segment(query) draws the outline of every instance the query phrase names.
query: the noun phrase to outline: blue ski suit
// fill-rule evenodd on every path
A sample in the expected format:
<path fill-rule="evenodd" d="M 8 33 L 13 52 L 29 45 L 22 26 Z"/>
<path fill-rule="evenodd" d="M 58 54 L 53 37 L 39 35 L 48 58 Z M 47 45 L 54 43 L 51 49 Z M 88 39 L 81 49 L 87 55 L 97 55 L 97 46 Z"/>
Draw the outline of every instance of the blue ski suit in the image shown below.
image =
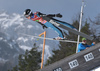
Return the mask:
<path fill-rule="evenodd" d="M 92 47 L 90 46 L 96 45 L 92 43 L 91 45 L 87 45 L 87 44 L 80 43 L 78 46 L 78 52 L 85 50 L 87 47 Z"/>
<path fill-rule="evenodd" d="M 49 28 L 51 28 L 58 33 L 59 37 L 64 38 L 64 36 L 62 30 L 61 30 L 57 27 L 51 23 L 43 19 L 40 15 L 46 15 L 44 14 L 43 14 L 39 12 L 37 12 L 33 13 L 33 16 L 31 18 L 31 20 L 35 21 L 42 25 L 44 29 L 45 28 L 51 27 Z M 58 20 L 55 21 L 66 26 L 70 28 L 75 28 L 73 26 L 65 22 L 60 21 Z M 55 17 L 55 14 L 53 15 L 50 14 L 48 15 L 47 16 L 51 18 L 51 17 Z"/>

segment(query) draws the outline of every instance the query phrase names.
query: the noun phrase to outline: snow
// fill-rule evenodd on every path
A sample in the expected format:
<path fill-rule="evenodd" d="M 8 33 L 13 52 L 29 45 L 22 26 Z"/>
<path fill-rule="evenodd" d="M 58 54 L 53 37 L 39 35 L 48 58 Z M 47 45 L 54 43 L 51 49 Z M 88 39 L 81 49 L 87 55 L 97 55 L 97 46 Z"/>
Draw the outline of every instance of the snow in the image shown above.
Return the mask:
<path fill-rule="evenodd" d="M 28 49 L 26 50 L 31 50 L 33 48 L 26 46 L 23 45 L 19 47 L 24 50 Z"/>
<path fill-rule="evenodd" d="M 33 27 L 32 25 L 28 25 L 27 28 L 29 29 Z"/>
<path fill-rule="evenodd" d="M 29 40 L 26 38 L 20 37 L 16 40 L 21 41 L 25 42 Z"/>
<path fill-rule="evenodd" d="M 9 60 L 7 60 L 0 58 L 0 63 L 4 63 L 8 61 Z"/>
<path fill-rule="evenodd" d="M 8 15 L 4 12 L 0 14 L 1 18 L 3 16 L 8 16 L 6 17 L 10 16 Z"/>
<path fill-rule="evenodd" d="M 11 48 L 12 49 L 13 49 L 12 44 L 9 44 Z"/>
<path fill-rule="evenodd" d="M 98 67 L 92 70 L 90 71 L 100 71 L 100 67 Z"/>
<path fill-rule="evenodd" d="M 0 41 L 1 40 L 4 38 L 0 37 Z"/>
<path fill-rule="evenodd" d="M 45 50 L 44 57 L 44 64 L 45 64 L 47 59 L 52 56 L 52 53 L 50 52 L 51 48 L 50 50 L 51 47 L 47 45 L 45 45 L 45 48 L 44 52 Z M 39 48 L 40 47 L 38 50 L 39 51 L 43 50 L 43 44 L 40 44 Z"/>

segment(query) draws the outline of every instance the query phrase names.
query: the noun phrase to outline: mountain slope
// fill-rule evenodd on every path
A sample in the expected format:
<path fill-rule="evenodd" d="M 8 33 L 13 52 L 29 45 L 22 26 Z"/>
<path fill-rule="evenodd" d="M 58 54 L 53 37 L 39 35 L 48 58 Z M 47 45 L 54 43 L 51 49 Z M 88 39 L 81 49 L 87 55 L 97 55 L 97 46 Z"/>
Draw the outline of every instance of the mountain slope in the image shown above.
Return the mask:
<path fill-rule="evenodd" d="M 40 34 L 45 31 L 47 32 L 46 37 L 53 38 L 53 37 L 57 37 L 57 34 L 51 29 L 50 28 L 46 29 L 43 30 L 41 26 L 42 25 L 40 25 L 37 23 L 27 19 L 21 15 L 15 13 L 11 14 L 12 15 L 5 13 L 7 12 L 0 12 L 0 59 L 6 61 L 8 61 L 14 57 L 18 56 L 16 57 L 18 57 L 19 54 L 24 53 L 24 52 L 26 49 L 30 50 L 33 46 L 34 43 L 38 44 L 36 45 L 39 46 L 38 50 L 41 51 L 42 51 L 43 45 L 43 39 L 39 39 L 37 42 L 37 38 L 30 37 L 25 35 L 21 35 L 23 34 L 38 36 Z M 59 42 L 47 40 L 46 39 L 45 55 L 44 62 L 47 62 L 45 61 L 49 58 L 48 57 L 52 56 L 52 50 L 57 49 L 58 49 L 58 44 Z"/>

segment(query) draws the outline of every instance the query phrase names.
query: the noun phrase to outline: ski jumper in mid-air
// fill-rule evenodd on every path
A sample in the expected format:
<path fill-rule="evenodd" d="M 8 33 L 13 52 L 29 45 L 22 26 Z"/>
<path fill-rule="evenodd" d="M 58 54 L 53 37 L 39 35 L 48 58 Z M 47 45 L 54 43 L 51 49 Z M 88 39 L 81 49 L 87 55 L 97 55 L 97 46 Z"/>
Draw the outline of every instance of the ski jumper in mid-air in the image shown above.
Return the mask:
<path fill-rule="evenodd" d="M 65 38 L 63 33 L 61 29 L 60 29 L 56 26 L 49 22 L 43 19 L 41 16 L 45 15 L 50 18 L 57 17 L 61 18 L 63 16 L 59 13 L 60 14 L 48 14 L 48 15 L 40 13 L 41 12 L 34 12 L 34 13 L 30 10 L 32 9 L 26 9 L 24 13 L 24 16 L 28 19 L 30 19 L 37 22 L 43 26 L 43 29 L 46 28 L 50 27 L 51 28 L 57 32 L 59 36 L 59 37 L 53 39 L 55 39 L 59 40 L 60 39 L 64 39 Z M 55 19 L 56 21 L 57 22 L 66 26 L 73 29 L 74 27 L 71 25 L 65 22 L 60 21 Z"/>

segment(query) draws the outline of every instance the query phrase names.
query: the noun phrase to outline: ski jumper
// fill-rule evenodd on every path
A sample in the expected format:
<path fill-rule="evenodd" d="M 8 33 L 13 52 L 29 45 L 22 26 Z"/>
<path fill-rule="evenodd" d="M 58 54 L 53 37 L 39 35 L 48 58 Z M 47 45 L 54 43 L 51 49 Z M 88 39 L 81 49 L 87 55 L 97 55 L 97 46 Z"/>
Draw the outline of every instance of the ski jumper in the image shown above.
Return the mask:
<path fill-rule="evenodd" d="M 35 12 L 31 18 L 31 20 L 35 21 L 42 24 L 42 25 L 46 25 L 44 26 L 49 27 L 56 31 L 58 33 L 59 37 L 64 38 L 64 36 L 62 32 L 59 28 L 55 26 L 51 23 L 45 20 L 41 17 L 39 16 L 38 12 Z"/>
<path fill-rule="evenodd" d="M 90 47 L 94 45 L 93 43 L 90 45 L 80 43 L 78 46 L 78 52 L 82 51 L 86 49 L 86 47 Z"/>

